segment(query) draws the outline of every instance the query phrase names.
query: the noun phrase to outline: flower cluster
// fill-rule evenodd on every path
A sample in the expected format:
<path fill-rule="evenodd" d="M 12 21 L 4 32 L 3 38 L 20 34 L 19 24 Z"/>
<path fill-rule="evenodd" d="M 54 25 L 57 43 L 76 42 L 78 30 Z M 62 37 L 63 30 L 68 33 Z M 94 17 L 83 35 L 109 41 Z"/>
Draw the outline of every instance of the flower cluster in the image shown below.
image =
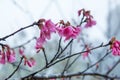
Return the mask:
<path fill-rule="evenodd" d="M 55 24 L 56 23 L 54 23 L 49 19 L 50 20 L 40 19 L 37 24 L 40 30 L 40 35 L 38 39 L 36 41 L 36 45 L 35 47 L 37 51 L 37 53 L 42 49 L 45 42 L 51 38 L 51 34 L 54 33 L 58 33 L 60 37 L 64 37 L 65 39 L 64 41 L 72 39 L 74 39 L 79 35 L 81 31 L 81 27 L 80 27 L 81 25 L 76 26 L 72 26 L 70 23 L 70 22 L 67 21 L 66 23 L 62 20 L 59 22 Z M 92 15 L 91 16 L 90 11 L 86 11 L 83 9 L 82 9 L 78 11 L 78 15 L 80 16 L 82 12 L 83 13 L 83 17 L 85 17 L 85 18 L 84 22 L 86 22 L 85 26 L 86 28 L 88 27 L 92 27 L 90 26 L 96 25 L 96 21 L 94 21 Z"/>
<path fill-rule="evenodd" d="M 71 39 L 75 39 L 79 34 L 81 30 L 80 27 L 77 27 L 71 26 L 69 22 L 65 23 L 64 22 L 62 19 L 59 23 L 55 24 L 50 20 L 40 19 L 38 22 L 38 26 L 40 29 L 40 36 L 36 41 L 36 46 L 35 47 L 37 50 L 38 53 L 43 47 L 43 46 L 47 39 L 49 40 L 51 38 L 51 34 L 54 33 L 56 33 L 57 32 L 61 37 L 65 37 L 65 41 Z"/>
<path fill-rule="evenodd" d="M 0 51 L 0 62 L 1 64 L 5 64 L 6 62 L 11 63 L 15 62 L 16 60 L 16 54 L 13 48 L 12 50 L 8 45 L 3 45 L 1 50 Z M 23 48 L 19 48 L 19 53 L 22 57 L 23 56 L 24 61 L 24 65 L 28 65 L 30 67 L 34 66 L 36 62 L 35 62 L 34 58 L 27 59 L 24 53 L 24 49 Z"/>
<path fill-rule="evenodd" d="M 36 45 L 36 47 L 35 47 L 37 50 L 38 53 L 40 49 L 43 48 L 43 44 L 47 41 L 46 40 L 51 38 L 51 33 L 56 32 L 55 24 L 50 20 L 41 19 L 38 21 L 38 25 L 41 31 L 40 36 L 37 40 Z"/>
<path fill-rule="evenodd" d="M 117 38 L 113 37 L 110 42 L 111 44 L 110 45 L 110 49 L 111 49 L 114 56 L 120 56 L 120 41 L 119 41 L 115 39 Z"/>
<path fill-rule="evenodd" d="M 36 64 L 36 60 L 35 62 L 34 58 L 27 59 L 24 55 L 24 65 L 28 65 L 30 67 L 34 66 Z"/>
<path fill-rule="evenodd" d="M 7 45 L 3 46 L 2 45 L 2 50 L 0 50 L 0 62 L 1 64 L 5 64 L 7 62 L 11 63 L 15 62 L 16 58 L 15 57 L 15 53 L 13 49 L 9 49 L 11 48 Z"/>
<path fill-rule="evenodd" d="M 85 22 L 86 22 L 85 26 L 86 28 L 91 27 L 94 25 L 96 25 L 96 21 L 92 19 L 94 18 L 93 17 L 90 13 L 90 11 L 85 11 L 85 9 L 82 9 L 78 11 L 78 15 L 79 17 L 82 13 L 84 18 L 85 17 L 84 23 Z"/>
<path fill-rule="evenodd" d="M 60 21 L 60 24 L 58 27 L 57 25 L 57 30 L 59 34 L 61 37 L 65 37 L 65 41 L 71 39 L 71 38 L 74 39 L 79 35 L 81 31 L 80 27 L 77 27 L 71 26 L 69 22 L 65 23 L 63 22 L 65 21 Z M 63 25 L 61 26 L 60 27 L 61 24 Z"/>

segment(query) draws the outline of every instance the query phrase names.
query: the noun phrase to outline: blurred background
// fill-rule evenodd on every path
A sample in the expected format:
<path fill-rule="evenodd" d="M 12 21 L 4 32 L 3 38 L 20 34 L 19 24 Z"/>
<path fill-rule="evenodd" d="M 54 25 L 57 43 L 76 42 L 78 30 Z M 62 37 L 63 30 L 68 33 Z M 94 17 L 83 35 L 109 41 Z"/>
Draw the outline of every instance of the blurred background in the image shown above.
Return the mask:
<path fill-rule="evenodd" d="M 31 24 L 36 21 L 37 21 L 41 18 L 50 19 L 54 22 L 59 22 L 59 20 L 71 21 L 69 22 L 73 23 L 73 20 L 77 22 L 78 18 L 77 11 L 83 8 L 90 11 L 97 23 L 94 27 L 87 29 L 82 32 L 88 37 L 84 36 L 84 38 L 86 43 L 90 43 L 94 46 L 98 45 L 102 43 L 106 43 L 114 36 L 118 39 L 120 40 L 120 17 L 120 1 L 118 0 L 0 0 L 0 38 L 5 36 L 21 28 Z M 43 55 L 44 54 L 36 54 L 36 51 L 33 49 L 35 45 L 35 41 L 34 39 L 31 43 L 25 46 L 26 48 L 25 52 L 28 57 L 32 57 L 34 56 L 37 62 L 37 66 L 32 68 L 28 69 L 28 67 L 25 68 L 21 67 L 21 68 L 14 77 L 15 79 L 17 75 L 19 77 L 24 76 L 28 74 L 41 68 L 45 63 L 46 62 L 42 59 Z M 33 38 L 34 37 L 38 37 L 39 35 L 39 30 L 36 26 L 31 28 L 27 29 L 18 33 L 4 41 L 1 43 L 6 43 L 10 45 L 12 47 L 14 47 L 23 43 Z M 17 62 L 13 64 L 8 64 L 4 65 L 4 66 L 0 64 L 0 76 L 1 80 L 5 78 L 7 74 L 8 75 L 16 68 Z M 58 36 L 54 35 L 53 35 L 51 40 L 47 43 L 46 48 L 49 57 L 51 57 L 54 53 L 56 50 L 56 46 L 53 42 L 57 44 L 58 44 Z M 105 69 L 107 69 L 112 65 L 119 59 L 119 57 L 115 58 L 114 57 L 110 55 L 102 64 L 101 62 L 101 67 L 99 71 L 97 72 L 101 71 L 101 73 L 104 73 Z M 76 61 L 76 62 L 68 72 L 76 72 L 76 71 L 84 69 L 86 65 L 86 63 L 89 63 L 89 60 L 85 60 L 85 62 L 83 62 L 82 58 L 80 58 L 81 62 L 80 61 Z M 65 65 L 66 63 L 65 61 L 54 66 L 42 73 L 44 76 L 44 74 L 48 75 L 52 73 L 55 74 L 60 72 L 63 68 L 59 67 L 61 65 Z M 97 54 L 95 56 L 91 55 L 90 57 L 93 64 L 98 58 L 100 58 L 105 51 L 104 49 L 101 49 L 93 52 Z M 111 75 L 115 75 L 119 73 L 120 69 L 116 68 Z M 73 49 L 73 52 L 80 51 L 81 49 L 79 45 L 76 49 Z M 78 45 L 76 43 L 74 46 Z M 91 80 L 93 80 L 93 79 L 92 77 Z M 77 64 L 80 63 L 80 65 Z M 94 79 L 94 80 L 98 80 L 96 79 Z M 63 45 L 64 47 L 64 42 Z M 74 80 L 76 79 L 71 79 Z"/>

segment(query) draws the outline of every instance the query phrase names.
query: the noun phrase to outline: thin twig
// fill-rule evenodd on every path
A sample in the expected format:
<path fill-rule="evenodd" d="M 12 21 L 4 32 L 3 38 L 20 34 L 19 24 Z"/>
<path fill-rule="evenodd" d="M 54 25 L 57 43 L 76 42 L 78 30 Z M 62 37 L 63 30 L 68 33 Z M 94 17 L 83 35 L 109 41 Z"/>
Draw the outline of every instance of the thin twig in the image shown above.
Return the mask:
<path fill-rule="evenodd" d="M 50 62 L 50 63 L 54 61 L 56 57 L 59 53 L 61 44 L 62 37 L 60 37 L 58 47 L 58 49 L 55 55 Z"/>
<path fill-rule="evenodd" d="M 67 68 L 69 69 L 75 62 L 81 55 L 82 54 L 79 55 L 71 62 Z M 82 51 L 85 49 L 84 47 Z"/>
<path fill-rule="evenodd" d="M 113 66 L 110 70 L 107 71 L 109 72 L 106 72 L 107 75 L 111 73 L 110 72 L 120 63 L 120 58 Z"/>
<path fill-rule="evenodd" d="M 19 68 L 22 62 L 23 58 L 22 56 L 18 66 L 17 67 L 5 80 L 7 80 L 12 77 Z"/>
<path fill-rule="evenodd" d="M 45 52 L 45 51 L 44 47 L 42 50 L 45 58 L 46 66 L 47 68 L 48 63 L 47 56 Z"/>
<path fill-rule="evenodd" d="M 20 45 L 14 47 L 11 49 L 14 49 L 25 46 L 26 45 L 32 41 L 33 40 L 37 38 L 35 37 L 33 37 L 33 38 Z"/>
<path fill-rule="evenodd" d="M 70 41 L 65 47 L 55 58 L 55 59 L 59 58 L 60 54 L 61 56 L 62 54 L 68 47 L 71 43 L 72 43 L 73 39 L 71 40 Z"/>
<path fill-rule="evenodd" d="M 0 41 L 4 40 L 2 41 L 4 41 L 8 38 L 10 37 L 23 30 L 34 26 L 34 25 L 38 25 L 37 24 L 35 21 L 34 23 L 25 27 L 21 28 L 18 30 L 4 37 L 0 38 Z"/>
<path fill-rule="evenodd" d="M 82 54 L 79 55 L 71 62 L 67 68 L 69 69 L 75 62 L 81 55 Z M 85 49 L 85 47 L 84 45 L 84 49 L 83 47 L 82 51 L 86 50 Z M 84 44 L 85 45 L 85 44 L 84 40 L 82 38 L 82 40 Z"/>
<path fill-rule="evenodd" d="M 81 20 L 78 26 L 81 26 L 84 21 L 83 22 L 84 17 L 84 15 L 81 19 Z"/>
<path fill-rule="evenodd" d="M 68 70 L 68 67 L 70 59 L 69 57 L 68 59 L 65 66 L 63 71 L 62 74 L 64 74 L 64 72 Z M 72 46 L 73 42 L 71 42 L 69 55 L 73 54 L 72 53 Z"/>
<path fill-rule="evenodd" d="M 82 73 L 86 72 L 86 71 L 94 66 L 98 63 L 102 61 L 109 53 L 111 53 L 111 51 L 109 52 L 107 52 L 104 56 L 95 63 L 93 64 L 83 71 L 82 72 Z"/>
<path fill-rule="evenodd" d="M 21 80 L 25 80 L 30 77 L 34 77 L 35 73 L 36 75 L 37 73 L 42 71 L 48 68 L 47 66 L 46 68 L 46 64 L 43 68 L 33 73 L 26 76 L 22 78 L 21 79 Z"/>

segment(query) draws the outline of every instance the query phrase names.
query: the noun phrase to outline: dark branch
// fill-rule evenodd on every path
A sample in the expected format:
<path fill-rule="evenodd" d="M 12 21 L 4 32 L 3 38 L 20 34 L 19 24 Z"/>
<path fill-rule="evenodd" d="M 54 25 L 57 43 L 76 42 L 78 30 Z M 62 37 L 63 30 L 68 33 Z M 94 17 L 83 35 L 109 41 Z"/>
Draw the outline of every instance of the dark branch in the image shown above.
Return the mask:
<path fill-rule="evenodd" d="M 19 68 L 22 62 L 23 58 L 23 56 L 20 61 L 18 66 L 17 67 L 13 72 L 14 73 L 12 73 L 4 80 L 7 80 L 12 77 Z"/>
<path fill-rule="evenodd" d="M 70 41 L 65 47 L 55 58 L 55 59 L 59 58 L 60 55 L 64 53 L 63 52 L 68 48 L 68 46 L 72 43 L 73 39 L 71 40 Z"/>
<path fill-rule="evenodd" d="M 34 76 L 35 79 L 52 79 L 55 78 L 53 79 L 58 78 L 67 78 L 73 76 L 71 77 L 82 76 L 97 76 L 110 79 L 120 79 L 120 77 L 113 77 L 102 74 L 98 73 L 83 73 L 80 72 L 76 73 L 67 74 L 61 75 L 61 74 L 46 76 L 48 77 L 44 76 L 41 76 L 37 77 L 39 76 Z"/>
<path fill-rule="evenodd" d="M 58 47 L 58 49 L 55 55 L 50 62 L 50 63 L 54 61 L 56 57 L 59 53 L 60 50 L 62 37 L 60 37 Z"/>
<path fill-rule="evenodd" d="M 71 62 L 67 68 L 69 69 L 75 62 L 81 55 L 82 54 L 79 55 Z M 85 49 L 84 47 L 82 51 Z"/>
<path fill-rule="evenodd" d="M 37 24 L 35 21 L 34 23 L 28 26 L 21 28 L 18 30 L 4 37 L 0 38 L 0 41 L 4 40 L 3 41 L 10 37 L 23 30 L 34 26 L 34 25 L 38 25 Z"/>
<path fill-rule="evenodd" d="M 47 56 L 45 52 L 45 51 L 44 47 L 42 50 L 45 58 L 46 66 L 47 68 L 48 63 Z"/>
<path fill-rule="evenodd" d="M 107 74 L 106 72 L 107 75 L 111 73 L 110 72 L 120 63 L 120 58 L 113 66 L 110 70 L 108 70 Z"/>
<path fill-rule="evenodd" d="M 112 52 L 107 52 L 104 56 L 95 63 L 90 66 L 81 73 L 87 72 L 86 71 L 94 66 L 98 63 L 102 61 L 109 53 L 110 53 Z"/>
<path fill-rule="evenodd" d="M 68 70 L 69 62 L 70 62 L 70 58 L 68 58 L 68 59 L 65 66 L 63 71 L 62 74 L 64 74 L 64 72 Z M 71 42 L 69 54 L 70 56 L 72 53 L 72 46 L 73 42 Z"/>

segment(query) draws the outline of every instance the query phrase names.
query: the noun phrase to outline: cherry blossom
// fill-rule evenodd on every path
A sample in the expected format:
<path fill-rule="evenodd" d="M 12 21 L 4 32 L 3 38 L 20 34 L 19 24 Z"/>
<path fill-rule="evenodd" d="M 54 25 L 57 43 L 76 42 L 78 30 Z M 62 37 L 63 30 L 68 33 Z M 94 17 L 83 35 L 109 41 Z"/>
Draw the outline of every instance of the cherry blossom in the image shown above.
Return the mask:
<path fill-rule="evenodd" d="M 34 59 L 34 58 L 27 59 L 24 55 L 24 65 L 28 65 L 30 67 L 34 66 L 36 63 Z"/>
<path fill-rule="evenodd" d="M 0 62 L 1 64 L 5 64 L 6 63 L 5 58 L 5 53 L 1 52 L 1 56 L 0 54 L 1 58 L 0 56 Z"/>
<path fill-rule="evenodd" d="M 96 25 L 96 21 L 90 18 L 89 17 L 86 21 L 85 27 L 88 28 L 89 27 L 93 27 L 91 26 Z"/>
<path fill-rule="evenodd" d="M 71 39 L 71 38 L 74 39 L 79 35 L 81 30 L 80 27 L 67 26 L 65 27 L 59 27 L 57 28 L 58 32 L 61 37 L 65 37 L 65 41 Z"/>
<path fill-rule="evenodd" d="M 21 48 L 19 48 L 19 54 L 23 56 L 24 54 L 24 50 Z"/>
<path fill-rule="evenodd" d="M 15 53 L 13 49 L 9 49 L 11 48 L 7 45 L 1 49 L 3 50 L 1 51 L 0 52 L 1 56 L 0 54 L 0 62 L 1 64 L 5 64 L 7 62 L 12 63 L 16 61 Z"/>
<path fill-rule="evenodd" d="M 93 17 L 90 13 L 90 11 L 85 11 L 85 9 L 82 9 L 78 11 L 78 16 L 80 16 L 83 12 L 83 17 L 85 18 L 84 22 L 87 22 L 85 24 L 85 28 L 91 27 L 95 25 L 96 25 L 96 21 L 92 19 L 94 18 Z"/>
<path fill-rule="evenodd" d="M 86 11 L 85 9 L 82 9 L 78 10 L 78 15 L 79 17 L 82 13 L 84 15 L 82 16 L 89 18 L 93 18 L 93 17 L 90 13 L 90 11 Z"/>
<path fill-rule="evenodd" d="M 54 33 L 56 32 L 56 27 L 54 23 L 50 20 L 40 19 L 38 22 L 38 27 L 40 28 L 41 32 L 40 33 L 40 37 L 36 40 L 36 44 L 35 48 L 37 49 L 37 52 L 42 48 L 47 39 L 49 40 L 51 37 L 51 33 L 55 32 Z"/>
<path fill-rule="evenodd" d="M 9 63 L 12 63 L 16 61 L 15 53 L 13 49 L 11 52 L 10 50 L 10 54 L 8 51 L 7 56 L 7 58 Z"/>
<path fill-rule="evenodd" d="M 120 41 L 116 40 L 116 38 L 114 36 L 111 40 L 110 50 L 111 49 L 112 50 L 112 54 L 115 56 L 120 56 Z"/>
<path fill-rule="evenodd" d="M 88 58 L 89 52 L 90 54 L 90 49 L 89 49 L 88 45 L 84 46 L 86 47 L 86 52 L 83 53 L 83 58 L 84 60 L 87 56 Z"/>

